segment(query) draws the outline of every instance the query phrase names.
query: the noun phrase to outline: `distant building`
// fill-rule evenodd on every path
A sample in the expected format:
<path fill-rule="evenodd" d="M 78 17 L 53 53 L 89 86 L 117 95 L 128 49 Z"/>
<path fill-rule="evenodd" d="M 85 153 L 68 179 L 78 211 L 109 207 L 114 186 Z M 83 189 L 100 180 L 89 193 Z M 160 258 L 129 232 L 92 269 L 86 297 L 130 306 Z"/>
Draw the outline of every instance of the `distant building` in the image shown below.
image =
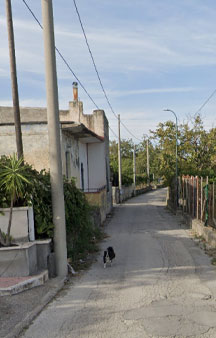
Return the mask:
<path fill-rule="evenodd" d="M 83 104 L 78 99 L 77 85 L 75 83 L 73 88 L 74 100 L 69 103 L 69 110 L 60 110 L 60 131 L 62 162 L 62 166 L 63 174 L 69 179 L 74 177 L 76 182 L 76 186 L 84 191 L 90 203 L 100 206 L 102 222 L 104 221 L 107 213 L 109 213 L 112 205 L 110 179 L 109 156 L 109 134 L 108 121 L 103 110 L 96 110 L 90 115 L 83 114 Z M 22 134 L 24 154 L 25 161 L 32 165 L 35 169 L 40 170 L 44 169 L 49 170 L 49 147 L 47 117 L 47 113 L 45 108 L 20 108 L 22 129 Z M 13 112 L 13 107 L 0 107 L 0 156 L 5 155 L 10 155 L 16 151 L 16 145 Z"/>

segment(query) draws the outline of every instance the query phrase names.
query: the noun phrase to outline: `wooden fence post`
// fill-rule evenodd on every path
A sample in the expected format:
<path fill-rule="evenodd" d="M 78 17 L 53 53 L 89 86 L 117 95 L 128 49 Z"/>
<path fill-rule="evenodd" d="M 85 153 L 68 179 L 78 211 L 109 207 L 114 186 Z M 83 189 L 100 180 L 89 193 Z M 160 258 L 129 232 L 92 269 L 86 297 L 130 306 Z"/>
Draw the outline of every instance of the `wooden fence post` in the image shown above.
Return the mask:
<path fill-rule="evenodd" d="M 184 214 L 184 196 L 185 188 L 184 183 L 185 185 L 184 176 L 182 176 L 182 214 Z"/>
<path fill-rule="evenodd" d="M 215 196 L 215 186 L 213 181 L 212 192 L 212 222 L 214 225 L 214 210 Z"/>
<path fill-rule="evenodd" d="M 197 201 L 196 202 L 196 217 L 198 220 L 199 208 L 199 179 L 197 175 L 196 178 L 196 187 L 197 191 L 195 192 L 197 192 L 196 197 Z"/>
<path fill-rule="evenodd" d="M 203 214 L 203 177 L 201 177 L 201 220 L 202 222 Z"/>

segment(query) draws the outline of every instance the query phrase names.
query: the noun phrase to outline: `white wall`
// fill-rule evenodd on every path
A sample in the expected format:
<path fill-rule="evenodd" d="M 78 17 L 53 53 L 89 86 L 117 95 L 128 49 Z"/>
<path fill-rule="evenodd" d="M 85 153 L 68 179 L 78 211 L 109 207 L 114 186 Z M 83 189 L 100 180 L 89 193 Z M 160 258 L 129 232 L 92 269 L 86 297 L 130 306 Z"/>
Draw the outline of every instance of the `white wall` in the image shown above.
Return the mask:
<path fill-rule="evenodd" d="M 79 144 L 77 140 L 73 137 L 71 135 L 69 136 L 65 133 L 61 133 L 61 143 L 62 167 L 63 175 L 67 176 L 66 175 L 66 152 L 70 153 L 69 154 L 70 167 L 69 178 L 75 177 L 76 185 L 79 189 L 80 187 L 80 171 L 79 150 Z"/>
<path fill-rule="evenodd" d="M 81 173 L 81 163 L 83 163 L 84 175 L 84 190 L 87 190 L 89 188 L 88 175 L 88 159 L 87 152 L 88 144 L 79 142 L 79 158 L 80 164 L 79 168 L 80 180 L 80 188 L 82 188 Z"/>
<path fill-rule="evenodd" d="M 104 143 L 92 143 L 94 144 L 89 144 L 88 149 L 88 154 L 89 174 L 89 188 L 92 189 L 96 189 L 100 188 L 105 185 L 106 185 L 106 165 L 105 158 L 106 160 L 105 153 L 105 148 Z"/>
<path fill-rule="evenodd" d="M 35 169 L 39 170 L 45 169 L 49 170 L 49 154 L 48 135 L 47 124 L 40 123 L 42 124 L 36 124 L 22 125 L 22 135 L 24 155 L 25 161 L 32 165 Z M 11 155 L 17 152 L 16 147 L 15 130 L 15 126 L 0 126 L 0 156 L 5 155 Z"/>

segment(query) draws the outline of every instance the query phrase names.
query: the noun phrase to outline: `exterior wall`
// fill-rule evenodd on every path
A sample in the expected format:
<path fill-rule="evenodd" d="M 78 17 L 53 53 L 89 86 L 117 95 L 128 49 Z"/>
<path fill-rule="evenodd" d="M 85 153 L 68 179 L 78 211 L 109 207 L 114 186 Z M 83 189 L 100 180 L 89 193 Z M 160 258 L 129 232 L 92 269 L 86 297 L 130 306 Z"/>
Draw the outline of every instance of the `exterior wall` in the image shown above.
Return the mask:
<path fill-rule="evenodd" d="M 51 249 L 51 240 L 44 240 L 42 241 L 37 241 L 24 243 L 17 246 L 3 247 L 0 248 L 0 275 L 3 277 L 20 277 L 29 276 L 37 273 L 45 269 L 49 268 L 47 262 L 50 255 Z"/>
<path fill-rule="evenodd" d="M 44 108 L 23 107 L 22 107 L 20 110 L 21 122 L 42 122 L 47 121 L 47 110 Z M 0 107 L 0 123 L 10 123 L 14 121 L 14 118 L 13 107 Z"/>
<path fill-rule="evenodd" d="M 102 161 L 106 162 L 103 165 L 99 163 L 99 167 L 103 166 L 103 168 L 105 175 L 104 179 L 102 181 L 100 173 L 98 178 L 98 182 L 89 182 L 89 188 L 102 187 L 100 186 L 107 185 L 107 190 L 109 193 L 110 177 L 109 154 L 109 128 L 108 121 L 103 110 L 94 110 L 92 114 L 83 114 L 83 106 L 82 102 L 78 101 L 69 102 L 69 109 L 68 113 L 61 113 L 61 121 L 72 121 L 82 123 L 89 129 L 104 139 L 103 148 L 102 152 L 102 145 L 100 151 Z M 90 153 L 93 154 L 93 151 L 90 150 L 91 147 L 97 146 L 89 144 L 89 159 L 91 158 Z M 89 164 L 89 177 L 91 177 L 92 173 L 91 169 Z M 96 167 L 94 164 L 92 167 Z M 97 174 L 99 171 L 97 169 Z"/>
<path fill-rule="evenodd" d="M 98 135 L 104 138 L 104 139 L 107 138 L 109 143 L 109 128 L 108 121 L 106 117 L 105 112 L 102 110 L 95 110 L 94 109 L 93 114 L 83 114 L 83 109 L 82 102 L 81 102 L 71 101 L 73 102 L 69 102 L 69 110 L 67 115 L 64 111 L 64 114 L 61 114 L 61 121 L 71 121 L 83 123 L 87 128 L 91 130 Z"/>
<path fill-rule="evenodd" d="M 105 160 L 104 143 L 96 143 L 92 144 L 88 144 L 88 154 L 89 174 L 89 188 L 92 189 L 98 189 L 106 185 L 106 171 Z"/>
<path fill-rule="evenodd" d="M 19 207 L 17 208 L 13 208 L 12 221 L 11 230 L 11 234 L 12 238 L 16 241 L 35 241 L 34 222 L 33 211 L 32 207 Z M 7 232 L 7 228 L 9 219 L 9 213 L 10 209 L 8 208 L 0 208 L 0 209 L 4 214 L 0 216 L 0 229 L 5 233 Z"/>
<path fill-rule="evenodd" d="M 93 192 L 85 193 L 87 199 L 90 205 L 97 206 L 99 207 L 101 216 L 101 221 L 104 222 L 106 218 L 107 208 L 107 202 L 106 189 L 104 189 L 98 192 Z"/>
<path fill-rule="evenodd" d="M 20 107 L 20 111 L 21 121 L 22 123 L 27 122 L 46 122 L 47 120 L 47 109 L 45 108 L 24 107 Z M 5 123 L 10 123 L 14 121 L 14 118 L 13 107 L 6 107 L 0 106 L 0 124 L 2 123 L 7 124 Z M 61 110 L 59 111 L 60 115 L 60 119 L 63 118 L 64 121 L 64 116 L 68 116 L 68 111 L 66 110 Z"/>
<path fill-rule="evenodd" d="M 99 189 L 106 185 L 105 193 L 106 197 L 106 209 L 102 202 L 98 203 L 103 205 L 101 210 L 104 219 L 104 212 L 110 212 L 112 204 L 112 193 L 110 187 L 109 147 L 109 132 L 108 121 L 103 110 L 96 110 L 90 115 L 83 114 L 83 107 L 82 102 L 73 101 L 69 103 L 69 110 L 60 111 L 60 121 L 73 121 L 78 123 L 82 123 L 89 129 L 102 138 L 105 142 L 97 143 L 82 143 L 65 130 L 61 132 L 61 141 L 62 163 L 63 174 L 76 178 L 76 187 L 81 188 L 81 163 L 83 163 L 84 171 L 84 190 L 93 189 Z M 43 108 L 20 108 L 21 115 L 23 143 L 25 160 L 37 170 L 45 169 L 49 171 L 49 147 L 47 119 L 47 111 Z M 16 151 L 16 146 L 14 125 L 9 125 L 5 126 L 4 124 L 9 123 L 13 124 L 13 107 L 0 107 L 0 143 L 0 155 L 9 155 Z M 66 152 L 67 154 L 67 160 L 68 166 L 66 166 Z"/>
<path fill-rule="evenodd" d="M 64 132 L 65 133 L 61 133 L 61 145 L 62 165 L 62 169 L 63 175 L 67 176 L 66 174 L 68 173 L 68 178 L 73 177 L 75 178 L 77 187 L 80 188 L 80 172 L 79 151 L 79 142 L 73 137 Z M 66 151 L 68 154 L 69 166 L 67 170 L 66 169 Z"/>
<path fill-rule="evenodd" d="M 80 164 L 79 169 L 80 185 L 79 187 L 81 190 L 82 186 L 81 169 L 81 164 L 83 164 L 83 172 L 84 186 L 84 190 L 87 190 L 89 187 L 89 176 L 88 159 L 88 153 L 87 155 L 88 144 L 83 143 L 79 142 L 79 162 Z"/>
<path fill-rule="evenodd" d="M 31 275 L 37 273 L 37 249 L 35 243 L 25 243 L 24 245 L 20 246 L 8 247 L 4 248 L 0 248 L 0 273 L 2 277 L 22 277 Z"/>
<path fill-rule="evenodd" d="M 46 124 L 41 123 L 41 124 L 22 125 L 22 135 L 23 141 L 24 157 L 27 162 L 32 165 L 35 169 L 40 170 L 49 168 L 49 155 L 48 132 Z M 7 126 L 1 126 L 0 131 L 0 155 L 10 155 L 16 152 L 16 147 L 15 130 L 13 125 L 9 125 Z"/>

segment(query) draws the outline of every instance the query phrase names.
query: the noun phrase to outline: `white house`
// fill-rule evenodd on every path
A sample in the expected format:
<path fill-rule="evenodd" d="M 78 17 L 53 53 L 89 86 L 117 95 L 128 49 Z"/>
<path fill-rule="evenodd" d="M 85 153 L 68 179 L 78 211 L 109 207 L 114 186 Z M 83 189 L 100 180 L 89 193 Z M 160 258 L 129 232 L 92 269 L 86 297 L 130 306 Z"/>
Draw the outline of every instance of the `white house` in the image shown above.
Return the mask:
<path fill-rule="evenodd" d="M 84 191 L 90 203 L 100 206 L 102 222 L 106 219 L 106 214 L 110 212 L 112 204 L 109 162 L 109 132 L 107 119 L 103 110 L 95 110 L 92 114 L 88 115 L 83 113 L 83 104 L 78 99 L 77 84 L 75 83 L 73 88 L 74 100 L 69 103 L 69 110 L 60 110 L 60 127 L 61 149 L 63 174 L 69 179 L 74 176 L 76 182 L 76 186 Z M 46 108 L 20 108 L 24 155 L 25 161 L 32 165 L 35 169 L 40 170 L 44 169 L 49 170 L 49 146 Z M 12 107 L 0 107 L 0 155 L 9 155 L 16 152 L 16 146 L 14 120 Z"/>

